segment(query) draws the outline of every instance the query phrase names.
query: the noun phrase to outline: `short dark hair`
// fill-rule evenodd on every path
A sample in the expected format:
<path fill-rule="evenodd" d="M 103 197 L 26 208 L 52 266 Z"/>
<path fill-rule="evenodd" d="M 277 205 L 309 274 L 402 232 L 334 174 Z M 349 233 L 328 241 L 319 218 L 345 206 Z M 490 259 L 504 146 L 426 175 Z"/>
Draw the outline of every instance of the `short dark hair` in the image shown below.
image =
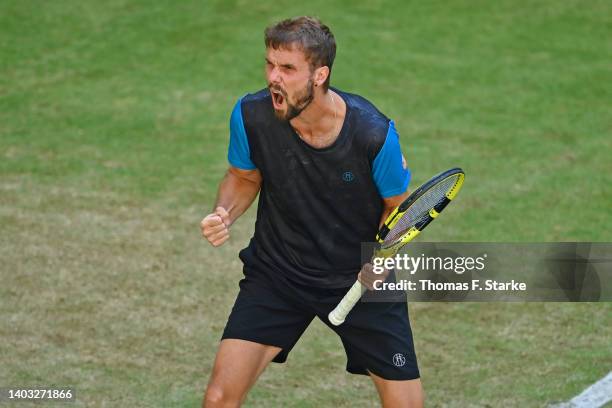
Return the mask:
<path fill-rule="evenodd" d="M 271 48 L 276 49 L 283 48 L 290 49 L 295 46 L 303 51 L 312 69 L 324 66 L 328 67 L 330 72 L 328 77 L 323 85 L 324 89 L 328 90 L 331 71 L 336 52 L 336 43 L 333 34 L 329 28 L 316 18 L 307 16 L 301 16 L 283 20 L 265 29 L 265 42 L 266 48 Z"/>

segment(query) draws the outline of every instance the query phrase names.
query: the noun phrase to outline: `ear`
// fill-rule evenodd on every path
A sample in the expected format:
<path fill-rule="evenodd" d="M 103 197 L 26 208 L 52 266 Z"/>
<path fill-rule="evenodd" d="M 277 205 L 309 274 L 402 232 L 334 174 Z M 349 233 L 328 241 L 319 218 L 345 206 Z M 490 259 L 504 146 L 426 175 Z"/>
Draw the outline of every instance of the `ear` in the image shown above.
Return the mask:
<path fill-rule="evenodd" d="M 315 86 L 322 86 L 325 82 L 329 75 L 329 67 L 327 66 L 323 66 L 318 68 L 315 70 L 314 80 Z"/>

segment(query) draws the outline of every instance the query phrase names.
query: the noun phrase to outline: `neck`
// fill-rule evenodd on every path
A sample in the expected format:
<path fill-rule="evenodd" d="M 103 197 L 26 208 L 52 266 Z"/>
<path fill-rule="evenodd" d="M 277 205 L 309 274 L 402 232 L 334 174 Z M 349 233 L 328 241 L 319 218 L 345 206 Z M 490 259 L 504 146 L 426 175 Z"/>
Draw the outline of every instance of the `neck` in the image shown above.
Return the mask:
<path fill-rule="evenodd" d="M 329 146 L 335 141 L 338 136 L 344 117 L 344 103 L 340 97 L 331 90 L 325 92 L 316 88 L 314 97 L 310 105 L 295 118 L 289 121 L 290 123 L 302 140 L 311 145 L 318 148 Z"/>

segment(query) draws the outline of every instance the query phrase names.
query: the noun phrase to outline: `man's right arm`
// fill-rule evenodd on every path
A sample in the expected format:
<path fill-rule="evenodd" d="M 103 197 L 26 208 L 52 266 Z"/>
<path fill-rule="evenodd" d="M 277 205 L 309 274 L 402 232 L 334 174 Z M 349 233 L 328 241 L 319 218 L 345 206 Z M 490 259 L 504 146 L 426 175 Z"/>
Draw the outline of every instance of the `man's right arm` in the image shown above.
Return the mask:
<path fill-rule="evenodd" d="M 217 198 L 214 210 L 211 214 L 207 215 L 201 222 L 202 235 L 215 247 L 222 245 L 229 237 L 229 228 L 237 218 L 241 216 L 250 206 L 256 197 L 260 189 L 262 180 L 261 174 L 258 169 L 246 170 L 230 166 L 219 186 Z"/>

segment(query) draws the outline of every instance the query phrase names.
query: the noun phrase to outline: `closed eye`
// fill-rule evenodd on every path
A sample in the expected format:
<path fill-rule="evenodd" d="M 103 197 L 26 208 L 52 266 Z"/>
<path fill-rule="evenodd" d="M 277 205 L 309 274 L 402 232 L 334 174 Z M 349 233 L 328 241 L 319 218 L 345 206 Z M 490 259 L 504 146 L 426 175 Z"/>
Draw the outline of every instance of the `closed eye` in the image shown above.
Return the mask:
<path fill-rule="evenodd" d="M 295 65 L 291 64 L 280 64 L 279 67 L 284 71 L 296 71 L 297 69 Z M 273 68 L 275 64 L 274 64 L 269 60 L 266 57 L 265 62 L 267 67 L 269 68 Z"/>

